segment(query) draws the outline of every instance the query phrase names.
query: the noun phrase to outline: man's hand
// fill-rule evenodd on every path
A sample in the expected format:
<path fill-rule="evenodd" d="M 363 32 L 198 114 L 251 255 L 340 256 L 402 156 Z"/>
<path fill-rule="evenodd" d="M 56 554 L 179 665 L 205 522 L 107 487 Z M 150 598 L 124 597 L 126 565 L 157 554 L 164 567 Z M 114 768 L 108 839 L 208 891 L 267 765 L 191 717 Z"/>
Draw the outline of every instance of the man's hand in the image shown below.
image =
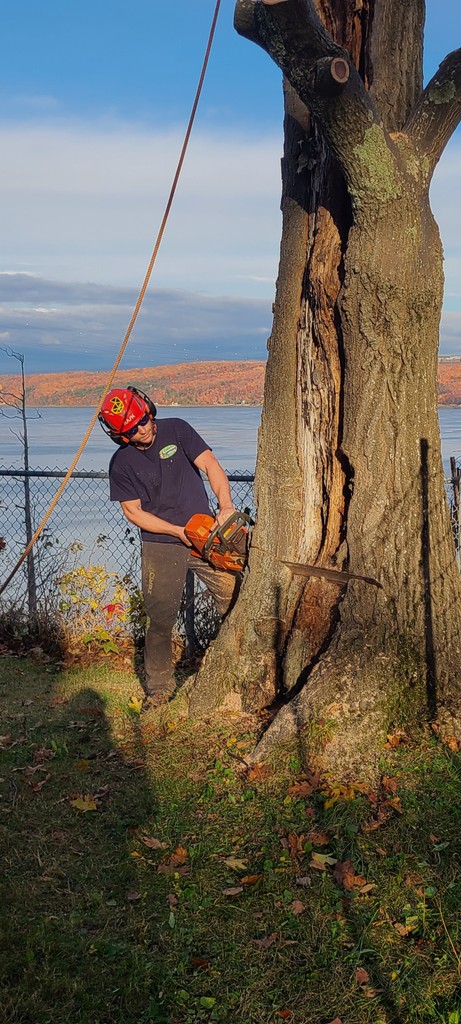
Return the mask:
<path fill-rule="evenodd" d="M 214 526 L 218 525 L 221 526 L 229 519 L 232 514 L 236 511 L 234 505 L 222 507 L 218 512 L 214 521 Z"/>
<path fill-rule="evenodd" d="M 192 545 L 185 533 L 185 532 L 184 528 L 180 527 L 176 528 L 178 529 L 177 535 L 180 540 L 188 547 L 192 547 Z"/>

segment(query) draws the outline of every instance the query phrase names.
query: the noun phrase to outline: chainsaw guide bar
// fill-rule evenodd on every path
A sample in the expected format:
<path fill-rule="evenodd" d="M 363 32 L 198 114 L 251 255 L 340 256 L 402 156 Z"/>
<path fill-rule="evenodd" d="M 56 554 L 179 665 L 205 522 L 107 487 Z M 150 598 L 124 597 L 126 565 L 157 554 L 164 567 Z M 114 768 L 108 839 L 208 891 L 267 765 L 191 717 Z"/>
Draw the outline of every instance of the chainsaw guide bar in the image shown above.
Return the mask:
<path fill-rule="evenodd" d="M 218 568 L 233 572 L 242 572 L 247 562 L 251 538 L 251 528 L 253 523 L 249 516 L 235 510 L 223 525 L 216 525 L 212 517 L 205 514 L 197 514 L 191 517 L 184 529 L 187 536 L 193 547 L 193 554 L 203 559 Z M 286 561 L 253 544 L 256 549 L 270 556 L 289 568 L 294 575 L 322 578 L 341 586 L 351 580 L 358 580 L 383 590 L 382 584 L 374 578 L 354 573 L 321 566 Z"/>

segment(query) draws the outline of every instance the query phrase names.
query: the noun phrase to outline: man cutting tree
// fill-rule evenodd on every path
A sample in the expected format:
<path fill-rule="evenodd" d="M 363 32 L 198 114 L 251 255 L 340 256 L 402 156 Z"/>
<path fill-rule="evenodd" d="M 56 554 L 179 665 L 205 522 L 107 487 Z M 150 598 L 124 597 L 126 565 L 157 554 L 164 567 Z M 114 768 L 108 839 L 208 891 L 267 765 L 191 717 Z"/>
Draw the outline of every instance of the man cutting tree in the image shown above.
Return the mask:
<path fill-rule="evenodd" d="M 187 421 L 177 418 L 156 419 L 156 407 L 149 397 L 132 386 L 111 389 L 104 400 L 99 418 L 104 430 L 120 446 L 109 464 L 110 499 L 119 502 L 127 520 L 142 531 L 142 586 L 146 615 L 146 631 L 144 657 L 146 695 L 157 705 L 168 701 L 176 686 L 172 656 L 172 632 L 179 610 L 187 572 L 191 568 L 205 584 L 212 595 L 221 616 L 225 615 L 238 591 L 239 576 L 219 569 L 191 555 L 191 544 L 184 531 L 185 524 L 196 513 L 212 515 L 201 473 L 206 475 L 219 507 L 215 522 L 221 526 L 234 511 L 229 482 L 224 470 L 204 440 Z"/>

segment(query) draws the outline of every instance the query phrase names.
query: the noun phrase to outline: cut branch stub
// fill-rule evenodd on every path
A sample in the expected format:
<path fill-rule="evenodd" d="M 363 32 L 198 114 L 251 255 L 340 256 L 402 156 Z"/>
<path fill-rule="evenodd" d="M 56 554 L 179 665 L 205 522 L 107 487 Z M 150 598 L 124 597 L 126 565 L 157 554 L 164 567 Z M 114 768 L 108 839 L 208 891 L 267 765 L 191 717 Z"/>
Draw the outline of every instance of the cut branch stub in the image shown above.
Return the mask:
<path fill-rule="evenodd" d="M 316 93 L 319 99 L 322 98 L 333 97 L 342 91 L 343 87 L 348 83 L 350 76 L 351 69 L 346 57 L 326 55 L 315 62 L 312 67 L 312 73 L 311 98 Z"/>
<path fill-rule="evenodd" d="M 348 63 L 344 58 L 338 57 L 334 57 L 331 62 L 331 74 L 335 82 L 340 84 L 344 84 L 348 81 L 350 74 L 350 68 Z"/>

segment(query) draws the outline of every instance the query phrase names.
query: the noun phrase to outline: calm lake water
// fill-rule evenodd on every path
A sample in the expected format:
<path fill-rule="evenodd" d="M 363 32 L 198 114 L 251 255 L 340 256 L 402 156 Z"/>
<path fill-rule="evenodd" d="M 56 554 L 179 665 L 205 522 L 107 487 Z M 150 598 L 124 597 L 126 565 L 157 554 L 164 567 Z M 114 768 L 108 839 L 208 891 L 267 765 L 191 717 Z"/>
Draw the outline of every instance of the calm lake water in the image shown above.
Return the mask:
<path fill-rule="evenodd" d="M 185 419 L 191 423 L 213 450 L 217 458 L 227 470 L 254 471 L 256 458 L 257 434 L 261 413 L 261 407 L 177 407 L 159 410 L 158 418 L 177 417 Z M 86 431 L 94 411 L 90 408 L 46 408 L 39 410 L 40 419 L 31 410 L 28 426 L 31 469 L 67 469 L 71 462 Z M 78 464 L 77 470 L 106 470 L 115 447 L 97 423 Z M 20 442 L 12 432 L 19 426 L 19 420 L 7 420 L 0 415 L 0 468 L 16 468 L 22 464 L 22 454 Z"/>
<path fill-rule="evenodd" d="M 257 435 L 261 413 L 261 407 L 227 407 L 177 407 L 160 410 L 159 417 L 176 416 L 188 420 L 211 447 L 219 460 L 228 471 L 254 472 L 256 459 Z M 67 469 L 89 424 L 94 409 L 45 408 L 40 410 L 40 419 L 31 411 L 28 423 L 31 468 Z M 449 471 L 449 459 L 451 455 L 461 457 L 461 408 L 439 408 L 439 415 L 443 459 L 447 475 Z M 97 423 L 77 468 L 81 470 L 105 470 L 115 448 Z M 17 430 L 20 421 L 0 417 L 0 468 L 16 468 L 22 464 L 21 443 L 12 431 Z"/>

